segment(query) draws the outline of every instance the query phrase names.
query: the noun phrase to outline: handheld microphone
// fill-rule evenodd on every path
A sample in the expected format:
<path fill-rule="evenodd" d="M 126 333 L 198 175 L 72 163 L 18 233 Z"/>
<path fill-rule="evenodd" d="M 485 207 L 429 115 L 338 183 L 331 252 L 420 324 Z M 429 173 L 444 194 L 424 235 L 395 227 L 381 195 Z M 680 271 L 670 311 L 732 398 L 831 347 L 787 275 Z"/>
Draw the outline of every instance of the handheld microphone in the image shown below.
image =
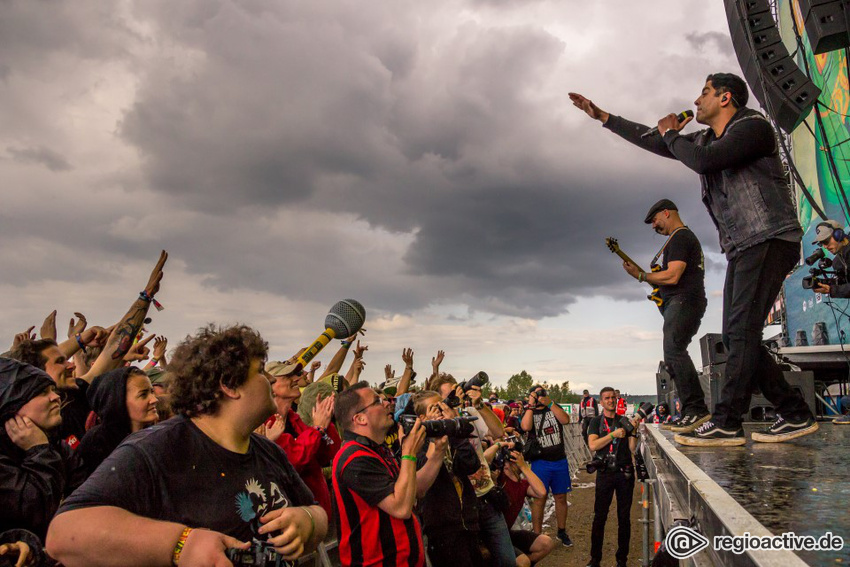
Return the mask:
<path fill-rule="evenodd" d="M 677 118 L 680 123 L 685 121 L 687 118 L 695 116 L 693 110 L 687 110 L 677 115 Z M 657 126 L 648 130 L 639 137 L 642 139 L 658 133 L 658 128 Z"/>
<path fill-rule="evenodd" d="M 345 299 L 338 302 L 332 306 L 325 320 L 326 330 L 298 357 L 297 361 L 304 367 L 335 337 L 348 337 L 353 335 L 361 329 L 365 319 L 365 310 L 360 302 L 352 299 Z"/>

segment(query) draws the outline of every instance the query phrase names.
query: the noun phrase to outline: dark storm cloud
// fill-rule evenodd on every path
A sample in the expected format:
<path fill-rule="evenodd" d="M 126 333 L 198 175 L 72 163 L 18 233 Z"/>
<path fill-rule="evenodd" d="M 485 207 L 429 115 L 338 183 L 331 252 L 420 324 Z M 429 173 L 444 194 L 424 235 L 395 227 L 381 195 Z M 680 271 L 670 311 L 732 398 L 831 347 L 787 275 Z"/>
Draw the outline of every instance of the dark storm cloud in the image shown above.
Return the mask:
<path fill-rule="evenodd" d="M 12 147 L 8 147 L 7 152 L 13 160 L 22 163 L 36 163 L 44 166 L 52 172 L 66 171 L 72 169 L 71 165 L 63 156 L 49 148 L 39 146 L 37 147 L 18 148 Z"/>
<path fill-rule="evenodd" d="M 111 258 L 147 259 L 150 249 L 165 247 L 208 285 L 222 290 L 251 289 L 310 301 L 348 294 L 386 311 L 411 312 L 431 304 L 465 303 L 471 310 L 536 318 L 563 313 L 577 297 L 598 295 L 638 299 L 646 293 L 632 282 L 602 241 L 612 235 L 644 268 L 663 241 L 641 222 L 649 205 L 663 196 L 674 199 L 706 248 L 716 248 L 716 238 L 698 197 L 698 177 L 677 163 L 647 154 L 614 137 L 568 105 L 566 77 L 579 77 L 616 111 L 651 124 L 662 113 L 690 108 L 709 66 L 698 52 L 678 55 L 679 74 L 669 74 L 656 48 L 634 39 L 620 47 L 653 63 L 622 69 L 577 57 L 574 44 L 539 25 L 493 25 L 459 16 L 452 3 L 427 8 L 401 4 L 261 4 L 206 1 L 134 3 L 131 15 L 88 6 L 79 14 L 63 8 L 29 34 L 0 25 L 0 46 L 9 47 L 9 78 L 28 69 L 40 51 L 85 59 L 133 60 L 134 91 L 115 128 L 117 142 L 126 142 L 139 154 L 144 192 L 153 191 L 156 212 L 114 171 L 105 185 L 134 204 L 92 198 L 78 220 L 77 244 Z M 7 145 L 14 160 L 39 162 L 57 173 L 79 164 L 62 147 Z M 69 227 L 34 214 L 0 226 L 0 234 L 42 222 L 43 247 L 68 240 Z M 708 32 L 686 39 L 700 48 L 719 41 Z M 101 39 L 84 20 L 115 24 Z M 21 7 L 17 18 L 26 24 L 37 15 Z M 502 10 L 521 9 L 524 2 L 496 2 Z M 631 30 L 631 22 L 620 22 L 605 34 Z M 61 272 L 72 278 L 79 272 L 66 265 Z M 27 273 L 48 277 L 33 265 Z M 68 26 L 68 37 L 54 31 Z"/>

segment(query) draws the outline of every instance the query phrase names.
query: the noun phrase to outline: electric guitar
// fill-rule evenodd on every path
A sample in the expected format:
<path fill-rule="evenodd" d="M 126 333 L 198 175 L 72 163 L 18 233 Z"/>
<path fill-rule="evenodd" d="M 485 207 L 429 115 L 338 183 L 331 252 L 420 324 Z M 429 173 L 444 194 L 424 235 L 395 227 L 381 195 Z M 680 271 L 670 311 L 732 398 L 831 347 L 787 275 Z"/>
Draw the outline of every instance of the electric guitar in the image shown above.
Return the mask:
<path fill-rule="evenodd" d="M 610 251 L 619 256 L 622 260 L 630 263 L 636 266 L 640 271 L 644 271 L 638 265 L 638 264 L 622 251 L 619 246 L 616 238 L 610 237 L 605 239 L 606 244 Z M 660 310 L 664 300 L 660 297 L 660 291 L 658 287 L 653 287 L 651 293 L 647 295 L 647 299 L 654 302 Z M 661 266 L 654 265 L 650 268 L 652 272 L 657 272 L 661 270 Z M 647 284 L 651 286 L 653 284 Z"/>

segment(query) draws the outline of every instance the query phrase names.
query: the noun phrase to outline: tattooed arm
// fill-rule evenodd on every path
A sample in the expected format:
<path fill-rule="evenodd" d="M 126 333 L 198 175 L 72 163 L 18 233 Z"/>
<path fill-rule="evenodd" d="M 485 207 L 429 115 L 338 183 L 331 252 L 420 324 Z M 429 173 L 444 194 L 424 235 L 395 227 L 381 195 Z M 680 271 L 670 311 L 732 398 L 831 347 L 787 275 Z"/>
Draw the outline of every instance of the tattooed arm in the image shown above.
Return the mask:
<path fill-rule="evenodd" d="M 115 326 L 107 341 L 103 350 L 87 373 L 79 378 L 90 382 L 96 377 L 121 365 L 124 357 L 131 348 L 148 312 L 150 301 L 139 297 L 134 302 L 128 311 Z M 144 290 L 149 298 L 153 298 L 159 290 L 161 280 L 163 276 L 163 267 L 168 257 L 166 252 L 162 251 L 159 259 L 151 274 L 148 282 Z"/>

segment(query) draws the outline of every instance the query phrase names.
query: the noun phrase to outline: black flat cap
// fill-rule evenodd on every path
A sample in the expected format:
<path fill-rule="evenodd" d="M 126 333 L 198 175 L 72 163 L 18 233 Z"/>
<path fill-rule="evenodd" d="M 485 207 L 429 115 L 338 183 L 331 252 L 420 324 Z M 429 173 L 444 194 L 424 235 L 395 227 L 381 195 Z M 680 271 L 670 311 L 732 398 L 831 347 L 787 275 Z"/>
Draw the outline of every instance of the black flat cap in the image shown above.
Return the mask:
<path fill-rule="evenodd" d="M 652 206 L 646 216 L 644 222 L 649 225 L 657 212 L 664 210 L 674 210 L 678 211 L 677 206 L 670 200 L 665 198 L 660 200 Z"/>

